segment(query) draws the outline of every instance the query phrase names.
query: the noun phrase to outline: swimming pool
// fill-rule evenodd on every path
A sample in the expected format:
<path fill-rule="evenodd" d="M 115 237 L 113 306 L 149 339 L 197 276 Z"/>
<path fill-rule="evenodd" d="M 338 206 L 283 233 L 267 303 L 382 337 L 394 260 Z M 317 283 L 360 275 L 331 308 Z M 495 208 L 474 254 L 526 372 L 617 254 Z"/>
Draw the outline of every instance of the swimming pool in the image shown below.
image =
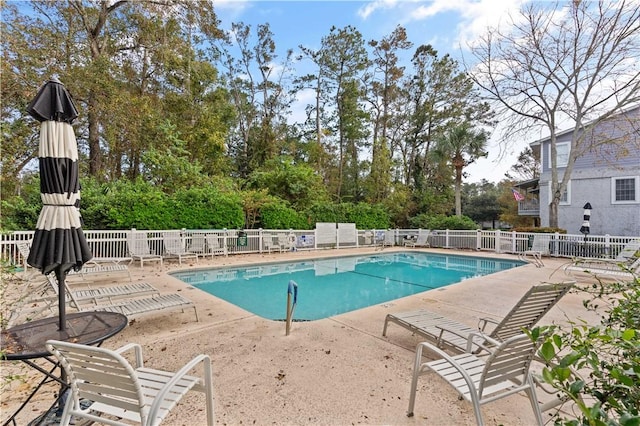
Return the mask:
<path fill-rule="evenodd" d="M 184 271 L 175 272 L 170 274 L 182 281 L 266 319 L 281 320 L 286 317 L 286 299 L 289 280 L 293 280 L 298 286 L 298 297 L 293 320 L 317 320 L 452 284 L 467 279 L 521 266 L 524 262 L 501 259 L 494 259 L 443 254 L 407 252 L 383 254 L 354 256 L 258 265 L 249 267 Z"/>

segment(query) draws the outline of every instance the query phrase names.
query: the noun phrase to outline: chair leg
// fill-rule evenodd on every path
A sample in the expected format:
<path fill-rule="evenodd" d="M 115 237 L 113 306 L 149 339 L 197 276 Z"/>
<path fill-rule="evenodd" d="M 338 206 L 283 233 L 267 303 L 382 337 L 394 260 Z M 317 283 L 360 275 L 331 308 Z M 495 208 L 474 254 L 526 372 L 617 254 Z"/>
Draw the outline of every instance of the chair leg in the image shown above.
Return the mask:
<path fill-rule="evenodd" d="M 211 365 L 210 361 L 204 363 L 205 385 L 206 404 L 207 422 L 207 426 L 214 426 L 215 422 L 214 407 L 214 400 L 212 378 L 212 372 Z"/>
<path fill-rule="evenodd" d="M 530 375 L 528 379 L 530 385 L 528 389 L 524 389 L 529 399 L 533 409 L 536 420 L 539 426 L 543 426 L 544 422 L 540 406 L 538 403 L 537 395 L 535 389 L 535 383 Z"/>
<path fill-rule="evenodd" d="M 414 413 L 414 408 L 417 389 L 418 377 L 420 376 L 422 367 L 422 346 L 419 344 L 416 350 L 416 354 L 413 372 L 410 393 L 409 404 L 407 412 L 407 417 L 413 417 Z"/>

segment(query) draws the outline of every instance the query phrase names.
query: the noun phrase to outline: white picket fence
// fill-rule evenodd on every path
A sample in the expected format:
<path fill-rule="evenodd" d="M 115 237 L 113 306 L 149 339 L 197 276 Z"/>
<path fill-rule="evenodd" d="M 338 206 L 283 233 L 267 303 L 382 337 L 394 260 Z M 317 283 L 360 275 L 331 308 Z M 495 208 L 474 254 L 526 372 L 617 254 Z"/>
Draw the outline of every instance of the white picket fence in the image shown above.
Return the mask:
<path fill-rule="evenodd" d="M 535 233 L 475 230 L 432 230 L 428 231 L 419 229 L 358 230 L 351 224 L 321 224 L 316 230 L 270 229 L 255 229 L 239 230 L 217 229 L 180 230 L 185 248 L 189 247 L 194 235 L 199 234 L 217 236 L 229 255 L 267 252 L 265 240 L 284 235 L 288 239 L 293 250 L 306 250 L 339 249 L 359 247 L 372 247 L 384 241 L 393 241 L 394 245 L 402 246 L 405 241 L 416 236 L 421 232 L 429 232 L 428 242 L 432 247 L 517 254 L 530 248 Z M 559 257 L 587 256 L 615 258 L 620 250 L 630 241 L 640 237 L 598 235 L 590 235 L 586 238 L 582 235 L 553 233 L 547 234 L 549 242 L 549 255 Z M 151 252 L 164 256 L 163 233 L 168 230 L 134 230 L 83 230 L 89 245 L 95 257 L 118 258 L 128 256 L 127 238 L 130 232 L 147 232 Z M 0 235 L 0 259 L 13 265 L 24 265 L 24 260 L 17 249 L 15 243 L 21 241 L 29 241 L 33 236 L 33 231 L 17 231 Z"/>

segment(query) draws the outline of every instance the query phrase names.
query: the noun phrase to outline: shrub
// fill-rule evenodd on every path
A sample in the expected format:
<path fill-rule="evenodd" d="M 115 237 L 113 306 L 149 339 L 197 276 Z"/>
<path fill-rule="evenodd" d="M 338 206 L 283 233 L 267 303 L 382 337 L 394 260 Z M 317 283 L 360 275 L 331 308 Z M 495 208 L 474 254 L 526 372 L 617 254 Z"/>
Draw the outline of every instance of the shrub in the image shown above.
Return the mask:
<path fill-rule="evenodd" d="M 539 328 L 542 333 L 549 333 L 538 354 L 548 363 L 543 372 L 543 379 L 561 395 L 575 403 L 578 409 L 574 418 L 567 419 L 560 413 L 556 414 L 555 424 L 572 425 L 640 425 L 640 279 L 636 277 L 628 283 L 611 283 L 583 286 L 580 290 L 592 295 L 584 302 L 584 306 L 599 313 L 603 310 L 601 324 L 590 325 L 580 321 L 572 322 L 569 327 L 551 326 Z"/>
<path fill-rule="evenodd" d="M 168 202 L 173 213 L 173 224 L 169 229 L 187 228 L 192 229 L 220 229 L 224 228 L 233 229 L 244 227 L 244 216 L 241 197 L 236 193 L 220 193 L 213 187 L 209 186 L 202 188 L 192 188 L 178 191 Z"/>
<path fill-rule="evenodd" d="M 260 211 L 261 223 L 263 228 L 270 229 L 312 229 L 306 215 L 295 210 L 283 203 L 270 203 L 263 206 Z"/>
<path fill-rule="evenodd" d="M 410 226 L 417 228 L 430 229 L 437 229 L 442 230 L 446 229 L 457 230 L 471 230 L 479 228 L 477 224 L 470 218 L 466 216 L 452 216 L 438 215 L 430 216 L 426 214 L 421 214 L 410 219 Z"/>
<path fill-rule="evenodd" d="M 537 233 L 555 233 L 566 234 L 567 232 L 566 230 L 558 228 L 542 227 L 515 227 L 511 230 L 516 232 Z"/>

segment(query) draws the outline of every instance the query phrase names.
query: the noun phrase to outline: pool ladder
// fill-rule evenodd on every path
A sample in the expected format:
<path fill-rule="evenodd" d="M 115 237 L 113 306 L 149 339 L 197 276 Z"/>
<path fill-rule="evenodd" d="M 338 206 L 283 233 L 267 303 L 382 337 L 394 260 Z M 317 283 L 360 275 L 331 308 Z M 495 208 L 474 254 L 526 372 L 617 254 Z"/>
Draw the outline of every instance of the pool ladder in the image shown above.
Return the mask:
<path fill-rule="evenodd" d="M 297 299 L 298 287 L 296 281 L 290 280 L 288 285 L 287 296 L 286 319 L 286 337 L 290 334 L 291 323 L 293 318 L 293 314 L 295 307 L 297 303 Z"/>

